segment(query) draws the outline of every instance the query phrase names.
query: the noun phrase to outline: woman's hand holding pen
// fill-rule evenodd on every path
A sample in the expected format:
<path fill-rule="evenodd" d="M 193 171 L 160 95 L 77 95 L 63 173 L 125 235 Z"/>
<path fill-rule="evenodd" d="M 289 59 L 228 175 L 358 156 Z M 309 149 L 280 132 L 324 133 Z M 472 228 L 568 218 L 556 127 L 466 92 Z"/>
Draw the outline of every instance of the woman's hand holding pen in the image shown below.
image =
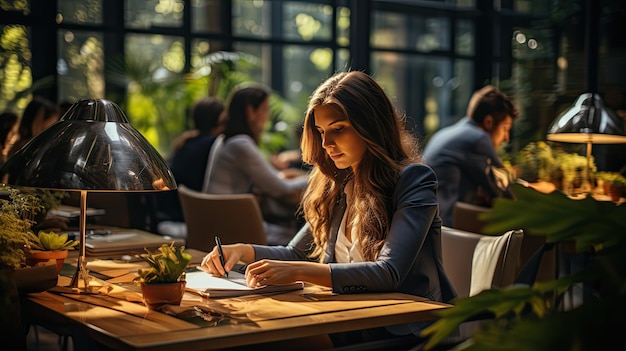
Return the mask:
<path fill-rule="evenodd" d="M 224 256 L 225 263 L 223 268 L 220 259 L 220 254 L 216 245 L 212 251 L 203 258 L 200 268 L 205 271 L 216 276 L 224 277 L 228 271 L 229 271 L 239 262 L 247 263 L 254 261 L 254 250 L 251 245 L 243 244 L 234 244 L 230 245 L 222 245 L 222 249 Z"/>
<path fill-rule="evenodd" d="M 203 258 L 200 268 L 205 271 L 216 276 L 223 277 L 227 271 L 230 271 L 237 263 L 242 262 L 248 264 L 245 275 L 248 286 L 253 287 L 264 285 L 282 284 L 291 283 L 295 281 L 306 281 L 315 284 L 328 287 L 332 286 L 329 265 L 320 263 L 299 261 L 293 261 L 261 260 L 254 262 L 255 256 L 254 248 L 250 245 L 246 244 L 234 244 L 230 245 L 222 245 L 222 251 L 224 255 L 225 263 L 225 271 L 222 267 L 218 248 L 214 247 L 212 251 Z"/>

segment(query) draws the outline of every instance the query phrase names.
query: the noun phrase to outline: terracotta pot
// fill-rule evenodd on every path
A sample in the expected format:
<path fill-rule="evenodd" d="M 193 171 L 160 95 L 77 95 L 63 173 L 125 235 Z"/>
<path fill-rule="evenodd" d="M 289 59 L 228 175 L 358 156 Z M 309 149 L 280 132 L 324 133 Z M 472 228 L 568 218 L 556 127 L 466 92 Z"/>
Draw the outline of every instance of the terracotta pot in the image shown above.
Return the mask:
<path fill-rule="evenodd" d="M 621 185 L 616 185 L 612 184 L 610 185 L 609 186 L 608 193 L 607 193 L 610 197 L 612 201 L 616 202 L 619 201 L 620 197 L 621 197 L 622 187 Z"/>
<path fill-rule="evenodd" d="M 55 265 L 46 265 L 44 266 L 16 269 L 9 272 L 14 281 L 20 294 L 24 294 L 45 291 L 57 285 L 58 279 L 58 275 Z"/>
<path fill-rule="evenodd" d="M 151 311 L 165 304 L 176 305 L 180 305 L 183 296 L 185 291 L 186 282 L 182 281 L 182 282 L 159 284 L 150 284 L 142 283 L 141 286 L 144 303 Z"/>
<path fill-rule="evenodd" d="M 63 266 L 65 258 L 67 258 L 68 254 L 68 250 L 53 250 L 49 251 L 31 250 L 25 250 L 26 257 L 26 261 L 27 265 L 31 266 L 35 266 L 39 263 L 44 263 L 50 260 L 56 260 L 56 266 L 57 274 L 59 274 Z"/>

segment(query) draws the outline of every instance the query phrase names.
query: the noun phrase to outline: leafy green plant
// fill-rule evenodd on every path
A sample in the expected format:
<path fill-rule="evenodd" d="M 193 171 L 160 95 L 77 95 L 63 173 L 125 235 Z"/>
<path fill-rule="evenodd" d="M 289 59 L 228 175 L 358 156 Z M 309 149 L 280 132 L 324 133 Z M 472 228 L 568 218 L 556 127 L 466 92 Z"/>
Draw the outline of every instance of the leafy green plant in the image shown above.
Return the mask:
<path fill-rule="evenodd" d="M 610 184 L 621 186 L 626 186 L 626 177 L 622 176 L 620 173 L 614 172 L 597 172 L 596 175 L 596 179 L 601 180 L 605 183 Z"/>
<path fill-rule="evenodd" d="M 25 258 L 24 247 L 28 243 L 27 234 L 35 223 L 34 218 L 36 214 L 43 210 L 43 206 L 39 198 L 34 193 L 30 192 L 21 191 L 15 188 L 5 186 L 1 189 L 8 194 L 8 199 L 0 199 L 0 232 L 0 269 L 15 269 L 25 266 Z"/>
<path fill-rule="evenodd" d="M 39 197 L 44 212 L 58 208 L 61 203 L 63 199 L 69 197 L 70 193 L 66 191 L 62 191 L 43 189 L 34 190 L 35 195 Z"/>
<path fill-rule="evenodd" d="M 37 216 L 47 210 L 58 206 L 63 198 L 67 196 L 68 192 L 46 190 L 30 189 L 20 189 L 8 186 L 2 186 L 0 189 L 7 194 L 7 198 L 0 199 L 0 242 L 0 269 L 14 269 L 24 267 L 26 260 L 24 249 L 40 239 L 31 231 L 33 227 L 36 223 Z"/>
<path fill-rule="evenodd" d="M 33 232 L 28 232 L 27 235 L 28 244 L 31 249 L 46 251 L 61 250 L 73 250 L 80 242 L 69 238 L 67 233 L 63 233 L 59 234 L 52 231 L 48 232 L 41 230 L 36 236 Z"/>
<path fill-rule="evenodd" d="M 142 268 L 138 270 L 139 277 L 135 278 L 140 282 L 150 284 L 156 284 L 173 283 L 185 280 L 185 270 L 192 258 L 190 254 L 184 252 L 185 246 L 176 247 L 173 243 L 169 245 L 163 243 L 156 251 L 152 252 L 146 249 L 146 253 L 140 257 L 149 264 L 149 268 Z"/>
<path fill-rule="evenodd" d="M 530 182 L 545 181 L 551 181 L 552 179 L 555 168 L 555 161 L 550 146 L 544 142 L 541 141 L 537 142 L 530 142 L 514 156 L 514 162 L 518 170 L 518 177 Z"/>
<path fill-rule="evenodd" d="M 192 121 L 187 117 L 189 108 L 198 99 L 204 96 L 213 96 L 226 102 L 234 88 L 240 84 L 257 81 L 253 76 L 255 70 L 260 66 L 261 60 L 254 56 L 241 52 L 230 52 L 221 51 L 209 53 L 201 58 L 193 72 L 186 75 L 170 72 L 164 75 L 160 74 L 163 70 L 154 62 L 137 55 L 128 55 L 124 58 L 113 58 L 107 70 L 107 80 L 113 84 L 122 87 L 128 91 L 126 96 L 117 98 L 134 126 L 167 158 L 173 141 L 184 130 L 192 127 Z M 298 143 L 294 136 L 295 126 L 301 123 L 301 112 L 297 111 L 277 93 L 271 93 L 270 98 L 270 106 L 272 114 L 271 127 L 265 132 L 260 148 L 269 153 L 297 147 Z"/>
<path fill-rule="evenodd" d="M 479 314 L 488 313 L 495 318 L 483 320 L 483 328 L 474 334 L 469 341 L 456 347 L 460 350 L 574 350 L 623 349 L 626 341 L 622 328 L 626 323 L 626 251 L 626 206 L 607 201 L 596 201 L 591 196 L 575 201 L 559 191 L 546 194 L 516 184 L 512 186 L 517 199 L 497 199 L 491 212 L 484 213 L 481 219 L 486 220 L 485 232 L 495 234 L 514 228 L 523 228 L 527 234 L 544 236 L 548 243 L 557 243 L 573 242 L 577 253 L 590 255 L 591 259 L 583 269 L 552 281 L 538 282 L 530 286 L 513 286 L 508 288 L 486 290 L 474 296 L 458 300 L 452 308 L 439 312 L 441 318 L 424 331 L 424 335 L 431 337 L 425 349 L 430 349 L 442 341 L 462 322 Z M 593 294 L 585 295 L 583 302 L 575 307 L 564 308 L 561 303 L 567 291 L 577 284 L 583 284 L 594 289 Z"/>

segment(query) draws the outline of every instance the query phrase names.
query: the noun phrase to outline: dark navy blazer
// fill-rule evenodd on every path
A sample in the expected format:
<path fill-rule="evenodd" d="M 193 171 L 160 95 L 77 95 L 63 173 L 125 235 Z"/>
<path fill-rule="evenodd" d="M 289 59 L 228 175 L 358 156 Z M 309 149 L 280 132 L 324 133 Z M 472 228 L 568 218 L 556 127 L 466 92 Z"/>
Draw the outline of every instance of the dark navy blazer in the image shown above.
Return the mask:
<path fill-rule="evenodd" d="M 456 123 L 440 130 L 432 136 L 425 147 L 423 154 L 423 161 L 434 170 L 438 178 L 438 199 L 443 225 L 448 226 L 453 226 L 453 210 L 457 201 L 473 203 L 474 195 L 479 187 L 483 190 L 492 198 L 498 197 L 499 192 L 496 186 L 490 179 L 486 168 L 491 165 L 500 168 L 504 167 L 493 145 L 493 141 L 488 133 L 479 127 L 479 125 L 474 121 L 466 117 Z"/>

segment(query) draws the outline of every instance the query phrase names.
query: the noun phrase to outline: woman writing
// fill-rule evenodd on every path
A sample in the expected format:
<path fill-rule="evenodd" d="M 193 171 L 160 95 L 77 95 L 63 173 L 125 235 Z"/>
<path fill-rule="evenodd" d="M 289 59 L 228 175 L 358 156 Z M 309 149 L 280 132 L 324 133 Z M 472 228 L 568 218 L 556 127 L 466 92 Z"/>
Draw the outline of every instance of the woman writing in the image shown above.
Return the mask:
<path fill-rule="evenodd" d="M 225 270 L 229 270 L 239 261 L 247 262 L 246 279 L 250 286 L 304 281 L 332 288 L 335 293 L 399 292 L 426 297 L 435 301 L 451 301 L 456 295 L 442 268 L 440 233 L 441 224 L 436 197 L 437 182 L 434 171 L 420 163 L 416 141 L 404 128 L 402 120 L 380 86 L 367 74 L 357 71 L 337 74 L 320 85 L 311 97 L 305 118 L 301 145 L 304 161 L 313 166 L 308 186 L 300 205 L 307 223 L 287 246 L 265 246 L 242 244 L 224 246 Z M 335 345 L 406 335 L 418 335 L 425 324 L 415 323 L 408 325 L 371 329 L 333 339 Z M 215 249 L 202 260 L 203 269 L 215 275 L 225 274 Z"/>

